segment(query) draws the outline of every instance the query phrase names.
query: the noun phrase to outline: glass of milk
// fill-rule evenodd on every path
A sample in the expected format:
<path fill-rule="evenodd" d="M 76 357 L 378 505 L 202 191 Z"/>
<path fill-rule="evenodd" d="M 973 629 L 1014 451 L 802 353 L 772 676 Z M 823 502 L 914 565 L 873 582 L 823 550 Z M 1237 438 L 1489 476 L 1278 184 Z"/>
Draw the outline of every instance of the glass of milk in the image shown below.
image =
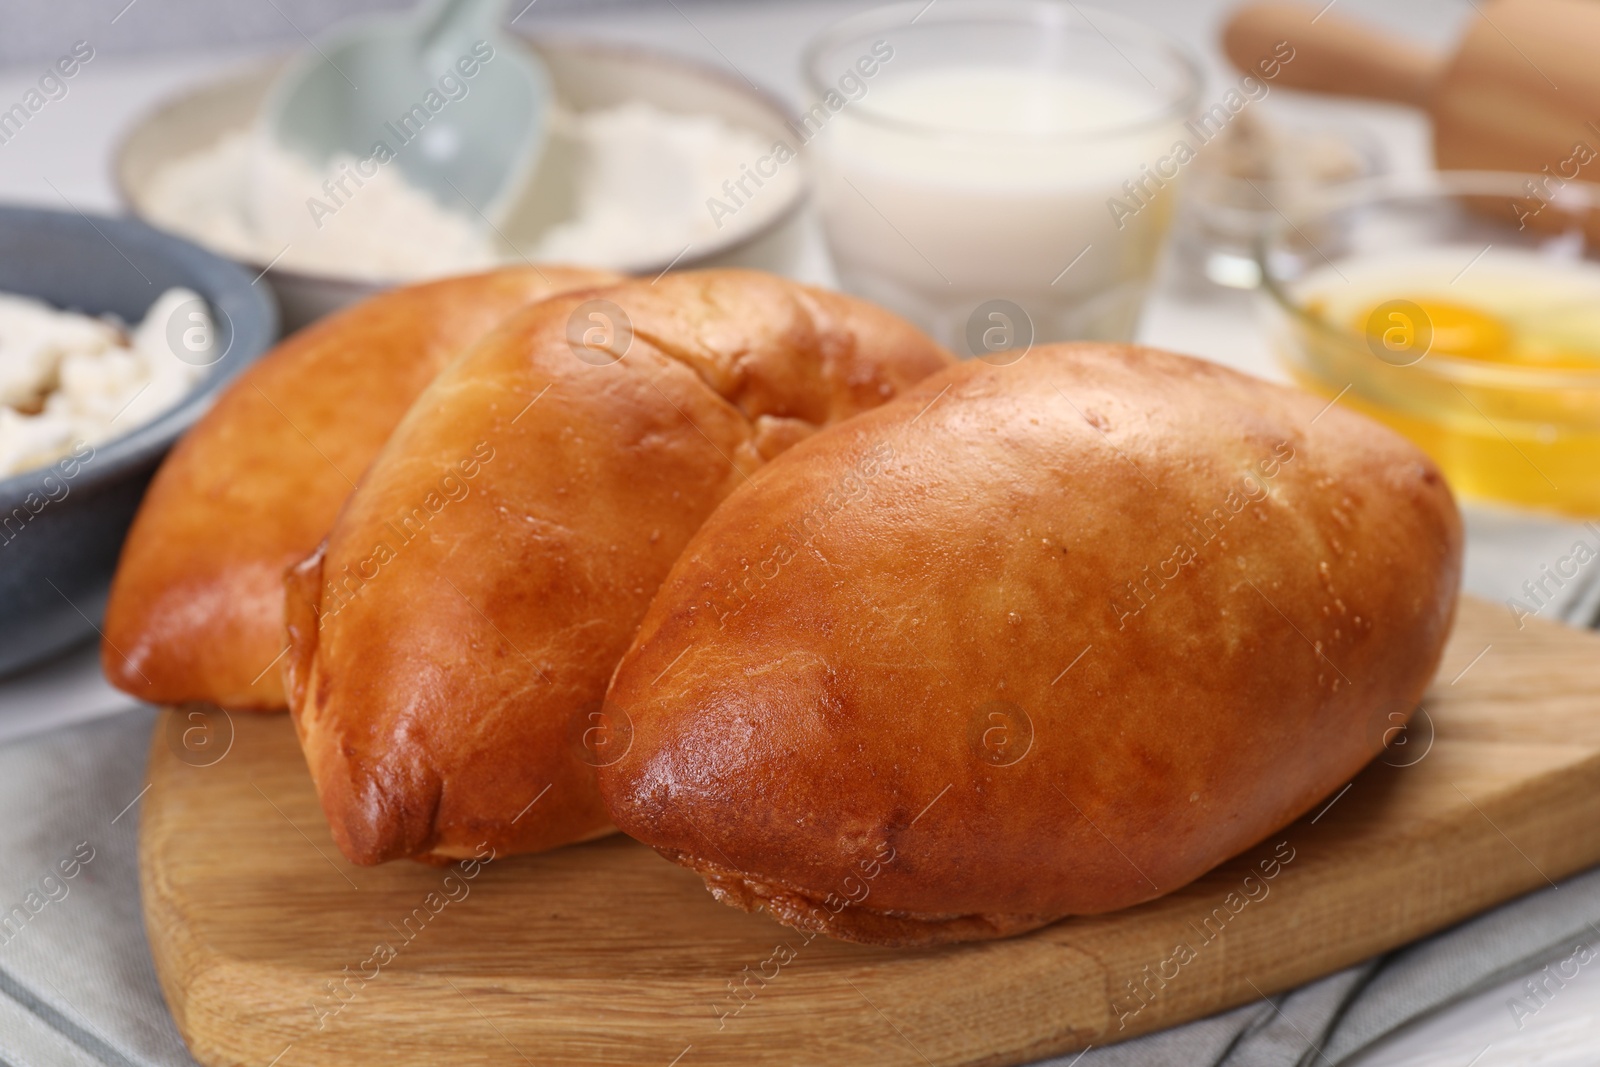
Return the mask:
<path fill-rule="evenodd" d="M 902 314 L 963 355 L 1005 362 L 1032 343 L 1077 338 L 1129 340 L 1172 215 L 1175 187 L 1192 152 L 1177 151 L 1202 86 L 1198 64 L 1182 47 L 1124 17 L 1068 0 L 909 0 L 840 21 L 809 45 L 803 62 L 811 100 L 794 128 L 809 158 L 827 238 L 843 288 Z"/>

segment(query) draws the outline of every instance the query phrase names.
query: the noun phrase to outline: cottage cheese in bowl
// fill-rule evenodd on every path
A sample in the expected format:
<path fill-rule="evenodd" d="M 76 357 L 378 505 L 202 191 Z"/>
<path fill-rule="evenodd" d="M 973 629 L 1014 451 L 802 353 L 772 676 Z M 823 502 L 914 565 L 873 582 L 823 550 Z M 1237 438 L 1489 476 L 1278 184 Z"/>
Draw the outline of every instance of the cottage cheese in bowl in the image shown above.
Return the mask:
<path fill-rule="evenodd" d="M 204 300 L 191 290 L 173 287 L 159 296 L 136 327 L 128 328 L 111 318 L 98 318 L 58 309 L 31 297 L 0 292 L 0 478 L 48 464 L 84 444 L 93 445 L 149 422 L 178 403 L 215 363 L 213 320 Z"/>

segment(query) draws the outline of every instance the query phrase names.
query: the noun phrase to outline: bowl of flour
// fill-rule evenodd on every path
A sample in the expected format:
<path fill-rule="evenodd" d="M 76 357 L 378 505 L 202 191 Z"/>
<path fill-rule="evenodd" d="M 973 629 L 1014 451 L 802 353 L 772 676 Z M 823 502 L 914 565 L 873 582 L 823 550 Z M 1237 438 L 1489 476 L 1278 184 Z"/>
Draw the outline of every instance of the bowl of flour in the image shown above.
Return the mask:
<path fill-rule="evenodd" d="M 797 214 L 807 192 L 798 151 L 805 135 L 779 101 L 712 67 L 654 51 L 621 45 L 543 39 L 529 42 L 550 69 L 556 96 L 550 136 L 538 171 L 514 209 L 498 222 L 439 204 L 390 164 L 403 151 L 428 151 L 428 118 L 471 93 L 470 71 L 492 61 L 494 56 L 472 55 L 438 92 L 374 132 L 373 151 L 317 167 L 270 144 L 256 126 L 261 101 L 283 63 L 276 62 L 171 99 L 131 128 L 117 152 L 114 171 L 123 199 L 139 218 L 235 260 L 271 281 L 290 329 L 389 286 L 525 261 L 590 265 L 648 277 L 669 269 L 714 266 L 782 267 L 798 244 Z"/>

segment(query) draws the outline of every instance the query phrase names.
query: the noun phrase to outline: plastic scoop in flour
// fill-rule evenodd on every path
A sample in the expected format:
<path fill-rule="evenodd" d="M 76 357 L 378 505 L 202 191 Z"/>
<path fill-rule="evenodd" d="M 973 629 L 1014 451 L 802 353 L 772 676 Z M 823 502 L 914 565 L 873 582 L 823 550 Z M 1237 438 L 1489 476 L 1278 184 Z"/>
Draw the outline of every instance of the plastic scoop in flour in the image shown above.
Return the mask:
<path fill-rule="evenodd" d="M 407 14 L 372 16 L 349 23 L 294 59 L 269 92 L 260 117 L 266 140 L 324 169 L 339 157 L 354 157 L 359 173 L 380 166 L 398 167 L 409 184 L 427 192 L 444 207 L 470 217 L 475 226 L 500 224 L 530 180 L 545 147 L 552 90 L 548 72 L 536 55 L 499 29 L 507 0 L 430 0 Z"/>

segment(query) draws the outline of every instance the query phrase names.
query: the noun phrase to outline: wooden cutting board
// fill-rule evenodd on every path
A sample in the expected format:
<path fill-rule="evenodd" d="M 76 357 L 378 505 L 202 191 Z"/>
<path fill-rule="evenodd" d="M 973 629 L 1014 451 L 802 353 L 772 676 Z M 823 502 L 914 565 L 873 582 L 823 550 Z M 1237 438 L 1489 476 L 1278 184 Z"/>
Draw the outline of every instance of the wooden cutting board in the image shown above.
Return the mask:
<path fill-rule="evenodd" d="M 170 710 L 158 721 L 142 815 L 141 870 L 147 932 L 168 1003 L 195 1056 L 204 1064 L 648 1064 L 1014 1064 L 1186 1021 L 1283 990 L 1438 929 L 1600 860 L 1600 637 L 1529 619 L 1521 630 L 1504 607 L 1466 600 L 1444 663 L 1413 728 L 1340 794 L 1256 849 L 1165 898 L 1110 916 L 1069 920 L 1015 940 L 915 951 L 875 949 L 815 939 L 712 902 L 696 876 L 617 836 L 541 856 L 503 859 L 465 873 L 404 862 L 366 869 L 346 864 L 332 843 L 286 717 Z"/>

